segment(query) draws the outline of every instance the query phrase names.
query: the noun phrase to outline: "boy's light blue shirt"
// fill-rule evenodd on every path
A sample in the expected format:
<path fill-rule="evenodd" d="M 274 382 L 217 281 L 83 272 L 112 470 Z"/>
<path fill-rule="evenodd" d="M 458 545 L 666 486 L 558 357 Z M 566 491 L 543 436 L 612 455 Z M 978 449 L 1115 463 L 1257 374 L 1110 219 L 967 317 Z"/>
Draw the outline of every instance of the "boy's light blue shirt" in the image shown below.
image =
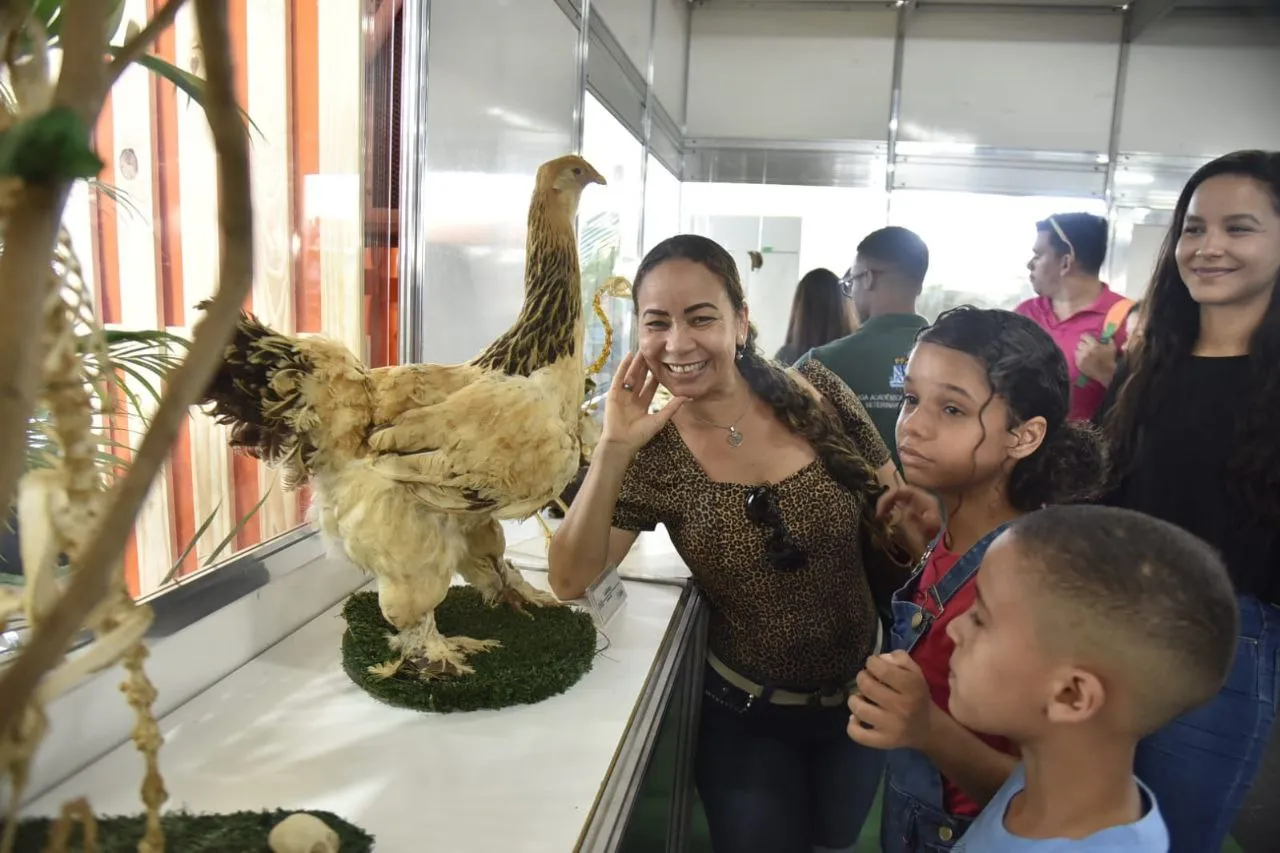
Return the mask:
<path fill-rule="evenodd" d="M 1108 828 L 1082 839 L 1027 839 L 1012 835 L 1004 826 L 1004 816 L 1013 797 L 1025 787 L 1025 770 L 1020 764 L 953 849 L 953 853 L 1169 853 L 1168 834 L 1153 793 L 1137 779 L 1146 809 L 1144 815 L 1135 823 Z"/>

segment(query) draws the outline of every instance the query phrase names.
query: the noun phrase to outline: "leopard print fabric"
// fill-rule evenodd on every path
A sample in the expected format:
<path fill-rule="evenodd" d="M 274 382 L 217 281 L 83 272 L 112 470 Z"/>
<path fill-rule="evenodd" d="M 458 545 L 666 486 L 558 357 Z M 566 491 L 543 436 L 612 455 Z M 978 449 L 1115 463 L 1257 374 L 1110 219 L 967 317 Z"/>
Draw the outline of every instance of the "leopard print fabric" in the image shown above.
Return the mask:
<path fill-rule="evenodd" d="M 861 669 L 874 644 L 877 620 L 862 560 L 861 495 L 853 495 L 832 479 L 819 459 L 774 485 L 786 529 L 808 556 L 808 565 L 793 573 L 775 570 L 766 556 L 767 529 L 749 522 L 744 503 L 751 486 L 710 480 L 670 422 L 636 456 L 625 475 L 612 526 L 626 530 L 652 530 L 661 522 L 710 603 L 709 646 L 727 666 L 758 683 L 802 692 L 847 684 Z M 799 368 L 802 375 L 832 404 L 866 460 L 877 469 L 889 460 L 889 452 L 858 399 L 839 378 L 815 360 Z"/>

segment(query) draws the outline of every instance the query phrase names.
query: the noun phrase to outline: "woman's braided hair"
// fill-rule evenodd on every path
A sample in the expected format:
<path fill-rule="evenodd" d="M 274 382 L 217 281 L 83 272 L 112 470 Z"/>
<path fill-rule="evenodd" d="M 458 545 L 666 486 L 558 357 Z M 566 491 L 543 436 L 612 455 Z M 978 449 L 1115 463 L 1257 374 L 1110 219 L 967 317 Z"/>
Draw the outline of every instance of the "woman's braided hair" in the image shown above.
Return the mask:
<path fill-rule="evenodd" d="M 781 365 L 763 355 L 757 347 L 758 330 L 750 323 L 745 344 L 738 351 L 737 366 L 752 392 L 767 404 L 782 423 L 809 443 L 831 477 L 853 495 L 861 497 L 864 520 L 878 546 L 888 549 L 890 540 L 887 526 L 875 517 L 876 500 L 884 490 L 877 477 L 877 473 L 861 454 L 837 416 L 832 413 Z M 730 254 L 715 241 L 699 235 L 685 234 L 666 239 L 649 251 L 640 264 L 634 280 L 633 297 L 638 311 L 638 293 L 646 275 L 663 263 L 674 260 L 685 260 L 703 265 L 721 280 L 732 307 L 739 312 L 745 305 L 745 296 L 736 264 Z"/>

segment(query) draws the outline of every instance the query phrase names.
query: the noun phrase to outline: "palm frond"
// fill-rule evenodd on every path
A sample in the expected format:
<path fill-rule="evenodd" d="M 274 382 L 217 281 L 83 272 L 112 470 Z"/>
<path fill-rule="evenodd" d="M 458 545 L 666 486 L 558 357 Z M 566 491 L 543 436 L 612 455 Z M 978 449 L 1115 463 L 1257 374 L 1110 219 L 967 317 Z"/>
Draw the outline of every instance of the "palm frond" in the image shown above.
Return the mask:
<path fill-rule="evenodd" d="M 147 217 L 128 192 L 119 187 L 104 182 L 96 178 L 91 178 L 87 180 L 90 188 L 122 209 L 130 216 L 145 222 Z"/>
<path fill-rule="evenodd" d="M 165 586 L 175 579 L 180 572 L 183 564 L 196 547 L 199 541 L 214 521 L 221 506 L 221 500 L 204 520 L 194 533 L 184 549 L 171 566 L 170 570 L 162 580 L 160 586 Z"/>
<path fill-rule="evenodd" d="M 205 109 L 207 96 L 204 79 L 160 58 L 150 54 L 143 54 L 134 61 L 173 85 L 201 108 Z M 240 117 L 262 138 L 262 131 L 243 109 L 239 108 Z M 110 55 L 117 56 L 122 48 L 118 46 L 108 46 L 107 50 Z"/>

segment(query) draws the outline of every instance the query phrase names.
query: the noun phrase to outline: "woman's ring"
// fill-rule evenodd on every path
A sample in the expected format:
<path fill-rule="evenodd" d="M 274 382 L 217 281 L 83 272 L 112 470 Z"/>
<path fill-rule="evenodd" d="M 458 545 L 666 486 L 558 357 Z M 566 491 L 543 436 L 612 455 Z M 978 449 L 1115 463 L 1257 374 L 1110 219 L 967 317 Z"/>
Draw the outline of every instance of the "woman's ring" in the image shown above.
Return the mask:
<path fill-rule="evenodd" d="M 632 384 L 628 383 L 623 383 L 622 386 L 623 390 L 629 392 L 633 390 Z"/>

